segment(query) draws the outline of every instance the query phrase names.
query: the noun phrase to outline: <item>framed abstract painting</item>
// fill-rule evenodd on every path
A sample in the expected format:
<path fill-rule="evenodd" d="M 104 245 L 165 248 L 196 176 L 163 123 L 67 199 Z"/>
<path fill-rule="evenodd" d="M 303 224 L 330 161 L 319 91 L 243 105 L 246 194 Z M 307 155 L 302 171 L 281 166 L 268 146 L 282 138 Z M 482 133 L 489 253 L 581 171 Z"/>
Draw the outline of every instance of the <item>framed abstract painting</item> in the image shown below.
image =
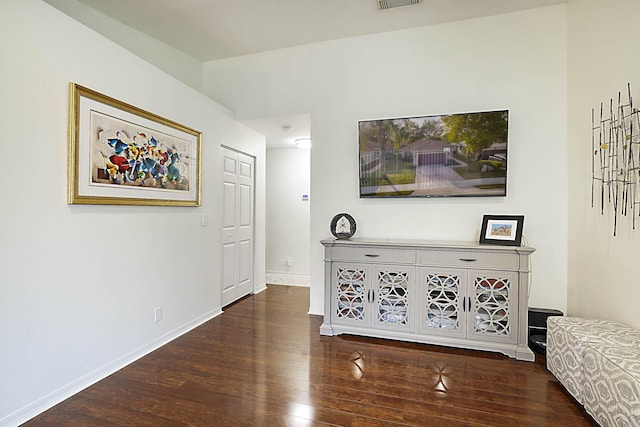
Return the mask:
<path fill-rule="evenodd" d="M 162 206 L 199 206 L 201 190 L 201 132 L 71 82 L 69 94 L 68 164 L 68 182 L 67 203 L 74 204 L 149 205 Z"/>

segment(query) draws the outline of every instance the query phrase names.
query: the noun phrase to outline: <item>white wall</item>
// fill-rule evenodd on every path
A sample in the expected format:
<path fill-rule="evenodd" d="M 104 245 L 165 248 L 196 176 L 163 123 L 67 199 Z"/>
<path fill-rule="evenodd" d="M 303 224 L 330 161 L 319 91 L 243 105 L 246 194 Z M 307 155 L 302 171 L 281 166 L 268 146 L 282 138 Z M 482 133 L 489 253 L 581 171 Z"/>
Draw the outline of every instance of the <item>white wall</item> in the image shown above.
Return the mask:
<path fill-rule="evenodd" d="M 612 236 L 613 220 L 611 205 L 606 205 L 606 214 L 602 217 L 597 198 L 595 208 L 591 208 L 591 108 L 599 108 L 600 102 L 608 103 L 612 97 L 617 104 L 617 95 L 620 90 L 626 95 L 627 82 L 631 84 L 635 105 L 640 101 L 640 58 L 638 54 L 640 3 L 634 0 L 613 0 L 605 2 L 594 0 L 569 1 L 569 60 L 568 64 L 569 98 L 569 169 L 570 173 L 569 212 L 569 285 L 568 308 L 569 314 L 592 318 L 618 320 L 640 328 L 640 311 L 638 307 L 640 292 L 638 281 L 640 274 L 640 225 L 633 231 L 630 217 L 619 217 L 617 238 Z"/>
<path fill-rule="evenodd" d="M 76 0 L 43 0 L 58 9 L 118 44 L 134 54 L 195 89 L 201 91 L 202 87 L 202 62 L 193 57 L 118 21 Z M 121 66 L 117 59 L 105 59 L 101 66 L 110 67 Z"/>
<path fill-rule="evenodd" d="M 227 145 L 257 156 L 256 286 L 264 286 L 264 185 L 265 157 L 264 138 L 233 120 L 230 112 L 40 0 L 3 0 L 0 18 L 0 51 L 4 54 L 0 74 L 3 85 L 0 99 L 2 166 L 4 183 L 0 188 L 0 344 L 0 425 L 16 425 L 188 329 L 220 312 L 220 255 L 221 195 L 220 144 Z M 202 163 L 202 207 L 192 208 L 66 205 L 68 82 L 75 82 L 203 132 Z M 157 305 L 164 308 L 164 320 L 154 324 L 153 311 Z M 209 227 L 201 227 L 201 214 L 209 215 Z"/>
<path fill-rule="evenodd" d="M 282 284 L 307 284 L 310 276 L 310 201 L 302 198 L 303 194 L 310 195 L 310 150 L 298 148 L 267 149 L 266 196 L 268 202 L 266 206 L 266 273 L 274 280 L 278 280 Z M 291 261 L 290 265 L 286 264 L 287 258 Z"/>
<path fill-rule="evenodd" d="M 313 142 L 311 165 L 311 291 L 310 312 L 321 314 L 323 310 L 323 280 L 321 239 L 330 237 L 329 224 L 334 214 L 344 211 L 352 213 L 358 224 L 357 237 L 405 238 L 477 241 L 483 214 L 526 214 L 525 234 L 530 245 L 538 248 L 533 258 L 534 273 L 529 305 L 565 310 L 567 282 L 567 191 L 566 96 L 566 4 L 522 12 L 395 32 L 339 40 L 206 63 L 204 71 L 204 90 L 208 95 L 234 110 L 238 119 L 280 116 L 303 112 L 310 113 Z M 510 130 L 508 194 L 505 198 L 387 200 L 364 200 L 358 198 L 358 172 L 357 121 L 363 119 L 490 110 L 501 108 L 510 109 Z"/>

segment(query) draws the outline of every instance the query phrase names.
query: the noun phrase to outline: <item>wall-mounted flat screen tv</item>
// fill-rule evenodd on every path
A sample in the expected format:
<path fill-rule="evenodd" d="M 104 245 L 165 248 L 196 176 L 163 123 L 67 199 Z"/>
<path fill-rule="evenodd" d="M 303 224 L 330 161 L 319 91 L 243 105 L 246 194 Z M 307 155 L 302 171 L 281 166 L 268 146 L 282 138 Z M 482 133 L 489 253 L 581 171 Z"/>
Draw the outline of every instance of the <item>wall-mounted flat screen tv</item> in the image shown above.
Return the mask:
<path fill-rule="evenodd" d="M 358 121 L 360 168 L 359 181 L 360 197 L 393 197 L 506 196 L 508 129 L 509 110 L 482 112 Z"/>

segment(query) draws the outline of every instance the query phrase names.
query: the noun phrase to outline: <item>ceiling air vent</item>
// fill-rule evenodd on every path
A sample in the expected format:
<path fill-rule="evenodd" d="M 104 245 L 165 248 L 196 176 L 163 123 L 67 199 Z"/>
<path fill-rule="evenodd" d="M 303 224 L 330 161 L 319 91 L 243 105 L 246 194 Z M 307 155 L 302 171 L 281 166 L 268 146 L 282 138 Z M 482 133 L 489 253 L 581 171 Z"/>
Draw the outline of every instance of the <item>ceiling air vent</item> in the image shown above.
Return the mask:
<path fill-rule="evenodd" d="M 422 3 L 422 0 L 376 0 L 380 10 L 386 10 L 394 8 L 416 5 Z"/>

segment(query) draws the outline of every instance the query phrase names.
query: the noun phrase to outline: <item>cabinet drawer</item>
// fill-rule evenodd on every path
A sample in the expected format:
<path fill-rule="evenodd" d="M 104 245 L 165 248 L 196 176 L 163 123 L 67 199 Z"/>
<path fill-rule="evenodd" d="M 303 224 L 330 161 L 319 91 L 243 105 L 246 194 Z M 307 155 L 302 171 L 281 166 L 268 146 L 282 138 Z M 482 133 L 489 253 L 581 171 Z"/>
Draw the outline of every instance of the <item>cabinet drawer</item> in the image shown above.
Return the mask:
<path fill-rule="evenodd" d="M 519 258 L 517 254 L 480 253 L 476 252 L 448 251 L 421 251 L 419 254 L 419 264 L 429 266 L 448 266 L 457 267 L 503 269 L 515 270 L 519 268 Z"/>
<path fill-rule="evenodd" d="M 383 263 L 416 264 L 416 252 L 412 250 L 378 249 L 380 248 L 357 248 L 333 247 L 331 253 L 331 258 L 334 260 Z"/>

